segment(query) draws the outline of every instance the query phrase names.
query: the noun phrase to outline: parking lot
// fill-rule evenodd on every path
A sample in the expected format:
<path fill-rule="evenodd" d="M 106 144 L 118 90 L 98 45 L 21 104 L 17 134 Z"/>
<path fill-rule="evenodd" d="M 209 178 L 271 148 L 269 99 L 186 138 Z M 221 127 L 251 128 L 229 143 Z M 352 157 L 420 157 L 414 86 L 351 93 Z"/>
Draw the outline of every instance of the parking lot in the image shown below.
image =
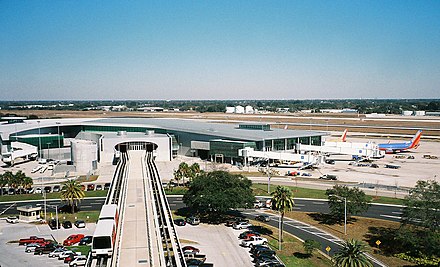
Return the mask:
<path fill-rule="evenodd" d="M 18 243 L 9 243 L 12 241 L 17 241 L 21 238 L 27 238 L 31 236 L 35 236 L 42 237 L 46 239 L 54 239 L 59 242 L 61 242 L 72 234 L 76 234 L 93 235 L 95 224 L 90 223 L 86 225 L 86 228 L 79 229 L 74 226 L 70 229 L 51 230 L 47 225 L 37 224 L 30 224 L 21 222 L 17 224 L 9 224 L 4 220 L 0 220 L 0 267 L 6 267 L 29 266 L 35 267 L 60 266 L 69 266 L 56 258 L 49 258 L 46 254 L 41 256 L 25 252 L 25 246 L 19 246 Z"/>
<path fill-rule="evenodd" d="M 234 230 L 230 227 L 227 227 L 223 225 L 212 225 L 202 224 L 195 226 L 187 224 L 184 226 L 176 226 L 176 230 L 180 239 L 182 240 L 182 246 L 189 245 L 196 247 L 200 249 L 200 254 L 206 255 L 206 263 L 211 263 L 215 266 L 239 266 L 250 267 L 254 266 L 252 263 L 252 259 L 249 253 L 249 248 L 244 248 L 239 245 L 241 241 L 237 238 L 239 234 L 245 230 Z"/>

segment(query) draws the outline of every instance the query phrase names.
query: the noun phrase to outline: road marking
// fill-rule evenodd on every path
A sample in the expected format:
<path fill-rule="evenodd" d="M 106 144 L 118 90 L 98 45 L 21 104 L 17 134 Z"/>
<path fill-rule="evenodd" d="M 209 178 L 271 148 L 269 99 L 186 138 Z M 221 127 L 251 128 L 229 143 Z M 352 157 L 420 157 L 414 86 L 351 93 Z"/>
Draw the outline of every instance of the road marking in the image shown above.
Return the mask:
<path fill-rule="evenodd" d="M 401 212 L 391 212 L 391 213 L 400 215 L 404 214 Z"/>
<path fill-rule="evenodd" d="M 320 202 L 312 202 L 312 204 L 323 205 L 326 203 Z"/>
<path fill-rule="evenodd" d="M 380 216 L 385 217 L 397 219 L 401 219 L 403 218 L 399 216 L 385 215 L 381 214 Z"/>
<path fill-rule="evenodd" d="M 93 206 L 85 205 L 81 205 L 82 208 L 91 208 Z"/>
<path fill-rule="evenodd" d="M 38 226 L 35 226 L 39 233 L 40 232 L 41 232 Z"/>
<path fill-rule="evenodd" d="M 301 208 L 297 207 L 292 208 L 295 210 L 301 210 Z"/>
<path fill-rule="evenodd" d="M 304 207 L 306 205 L 300 204 L 295 204 L 295 206 L 300 207 Z"/>

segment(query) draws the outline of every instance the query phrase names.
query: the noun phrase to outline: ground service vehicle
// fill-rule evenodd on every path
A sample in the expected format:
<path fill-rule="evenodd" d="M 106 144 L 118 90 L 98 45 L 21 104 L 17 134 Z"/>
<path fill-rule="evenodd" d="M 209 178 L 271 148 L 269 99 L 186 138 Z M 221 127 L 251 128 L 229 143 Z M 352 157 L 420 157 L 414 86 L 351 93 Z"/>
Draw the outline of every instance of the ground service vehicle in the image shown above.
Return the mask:
<path fill-rule="evenodd" d="M 25 245 L 33 243 L 38 243 L 45 242 L 45 239 L 44 238 L 40 238 L 36 236 L 31 236 L 28 238 L 20 239 L 19 241 L 19 245 Z"/>

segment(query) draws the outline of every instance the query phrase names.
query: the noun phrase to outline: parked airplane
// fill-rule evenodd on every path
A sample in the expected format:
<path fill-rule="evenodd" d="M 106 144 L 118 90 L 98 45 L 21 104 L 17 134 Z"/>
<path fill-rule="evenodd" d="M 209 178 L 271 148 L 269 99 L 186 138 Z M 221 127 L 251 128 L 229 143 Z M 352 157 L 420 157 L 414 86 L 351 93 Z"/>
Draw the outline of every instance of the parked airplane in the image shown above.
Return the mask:
<path fill-rule="evenodd" d="M 341 136 L 338 138 L 331 139 L 327 139 L 326 142 L 346 142 L 346 140 L 348 129 L 345 129 Z"/>
<path fill-rule="evenodd" d="M 421 138 L 422 132 L 420 129 L 411 140 L 412 141 L 400 143 L 392 143 L 378 144 L 380 150 L 385 151 L 387 154 L 398 153 L 406 151 L 409 149 L 416 149 L 419 145 L 420 140 Z"/>

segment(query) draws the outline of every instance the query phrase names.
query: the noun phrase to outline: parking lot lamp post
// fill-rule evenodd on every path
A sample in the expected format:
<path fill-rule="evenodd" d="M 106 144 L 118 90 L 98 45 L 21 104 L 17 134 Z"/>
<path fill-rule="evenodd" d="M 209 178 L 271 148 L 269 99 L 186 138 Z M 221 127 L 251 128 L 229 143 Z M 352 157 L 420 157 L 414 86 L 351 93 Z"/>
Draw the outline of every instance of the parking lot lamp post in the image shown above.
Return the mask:
<path fill-rule="evenodd" d="M 57 126 L 58 143 L 58 160 L 61 160 L 61 155 L 60 146 L 61 148 L 60 139 L 60 122 L 56 122 Z"/>
<path fill-rule="evenodd" d="M 40 126 L 40 122 L 39 120 L 37 121 L 38 125 L 38 153 L 40 159 L 41 157 L 41 133 Z"/>

